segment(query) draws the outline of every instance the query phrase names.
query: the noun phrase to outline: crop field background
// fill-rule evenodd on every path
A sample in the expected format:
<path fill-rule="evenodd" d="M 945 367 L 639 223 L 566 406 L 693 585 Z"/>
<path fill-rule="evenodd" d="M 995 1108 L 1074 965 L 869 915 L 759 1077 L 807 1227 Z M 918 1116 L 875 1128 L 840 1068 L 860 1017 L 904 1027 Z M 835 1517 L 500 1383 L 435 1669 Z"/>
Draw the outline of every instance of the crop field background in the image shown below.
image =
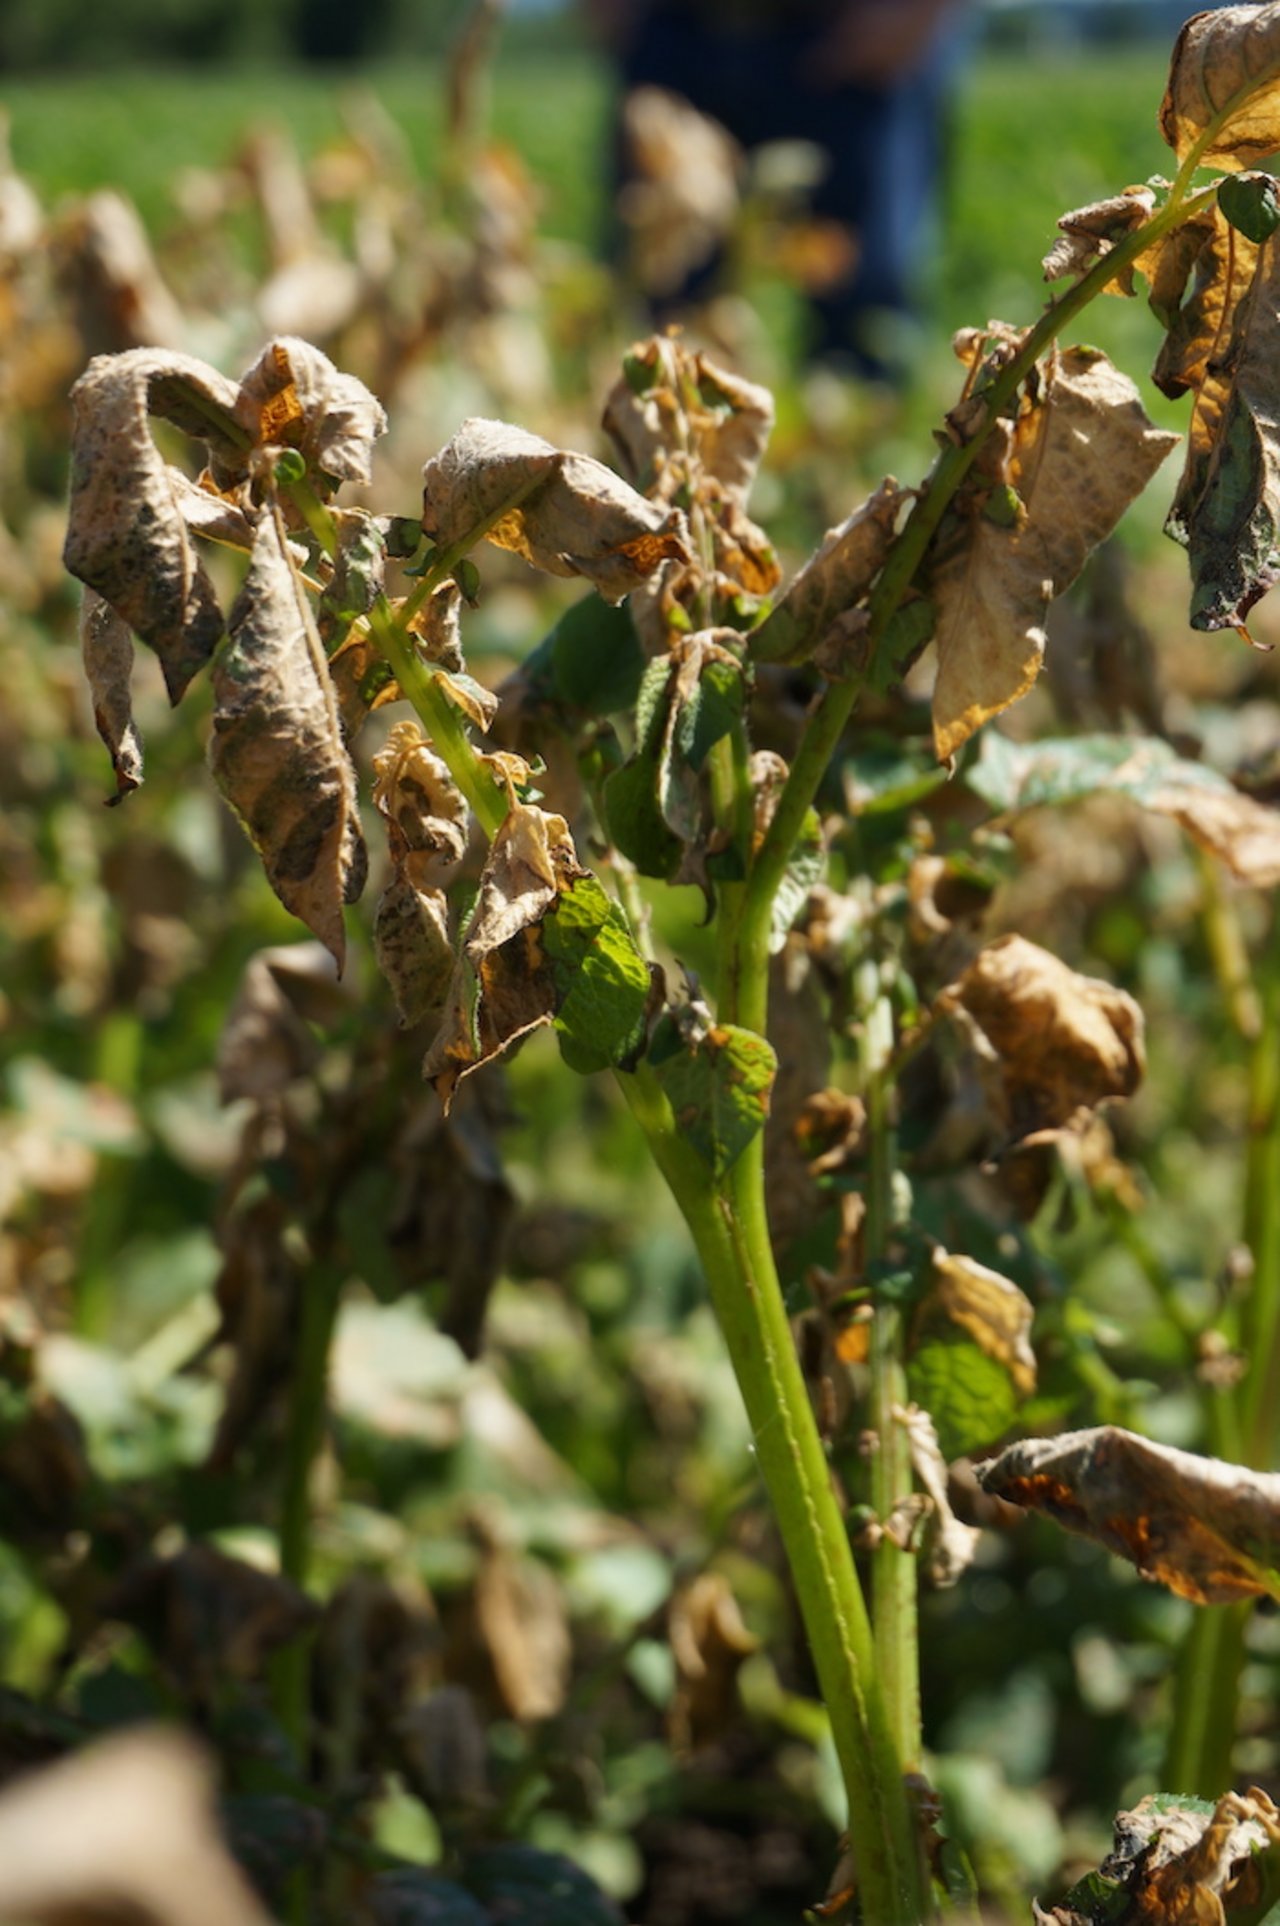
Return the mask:
<path fill-rule="evenodd" d="M 406 1201 L 386 1140 L 343 1142 L 344 1234 L 362 1258 L 335 1344 L 332 1442 L 316 1484 L 315 1571 L 330 1751 L 300 1803 L 260 1692 L 283 1607 L 194 1562 L 167 1580 L 154 1571 L 197 1541 L 255 1576 L 274 1567 L 281 1392 L 291 1350 L 250 1242 L 228 1255 L 220 1213 L 237 1172 L 246 1100 L 223 1104 L 229 1016 L 254 953 L 302 935 L 268 889 L 201 767 L 207 697 L 170 716 L 150 658 L 136 668 L 149 768 L 141 794 L 105 811 L 111 775 L 78 680 L 75 587 L 58 567 L 66 475 L 65 379 L 83 345 L 64 306 L 24 320 L 20 274 L 0 280 L 0 875 L 0 1776 L 139 1718 L 180 1716 L 217 1750 L 237 1849 L 284 1918 L 292 1879 L 337 1840 L 353 1866 L 451 1866 L 492 1840 L 564 1855 L 606 1894 L 511 1918 L 654 1922 L 790 1922 L 820 1899 L 839 1850 L 840 1778 L 751 1464 L 739 1398 L 679 1220 L 608 1083 L 565 1081 L 548 1034 L 516 1056 L 475 1162 L 440 1169 L 452 1216 Z M 1280 966 L 1265 896 L 1233 883 L 1171 825 L 1101 801 L 1038 815 L 982 855 L 981 898 L 1078 968 L 1128 988 L 1146 1012 L 1149 1076 L 1117 1116 L 1110 1185 L 1061 1168 L 1027 1221 L 994 1233 L 973 1210 L 968 1250 L 1022 1282 L 1035 1302 L 1047 1360 L 1023 1429 L 1121 1422 L 1170 1444 L 1208 1449 L 1213 1355 L 1201 1340 L 1237 1286 L 1259 1024 L 1275 1023 Z M 974 1862 L 990 1921 L 1028 1919 L 1028 1893 L 1055 1894 L 1106 1851 L 1113 1816 L 1157 1783 L 1168 1737 L 1171 1679 L 1193 1610 L 1096 1548 L 1037 1521 L 985 1537 L 973 1572 L 922 1601 L 924 1727 L 953 1830 Z M 746 253 L 741 371 L 775 390 L 779 420 L 759 500 L 790 567 L 886 473 L 917 482 L 961 379 L 948 342 L 957 327 L 1034 320 L 1047 295 L 1039 270 L 1060 214 L 1167 168 L 1155 121 L 1167 55 L 1160 44 L 971 59 L 959 92 L 945 220 L 929 262 L 915 378 L 900 398 L 810 379 L 791 359 L 796 304 L 762 247 Z M 0 74 L 12 166 L 67 241 L 80 198 L 110 186 L 134 203 L 190 325 L 191 352 L 249 360 L 252 290 L 271 270 L 259 209 L 228 185 L 253 130 L 275 129 L 305 168 L 380 141 L 430 220 L 464 225 L 437 181 L 446 119 L 442 65 L 418 58 L 340 75 L 290 67 Z M 466 413 L 498 413 L 565 446 L 599 449 L 598 411 L 624 349 L 645 329 L 601 265 L 610 87 L 601 63 L 573 44 L 541 49 L 527 26 L 491 72 L 486 141 L 513 148 L 537 200 L 524 331 L 502 334 L 497 375 L 460 321 L 397 384 L 383 498 L 416 517 L 419 467 Z M 1157 696 L 1171 736 L 1226 768 L 1274 758 L 1278 659 L 1187 627 L 1185 558 L 1160 532 L 1173 481 L 1162 472 L 1064 611 L 1060 668 L 1005 721 L 1015 738 L 1111 726 Z M 384 1076 L 392 1105 L 417 1101 L 419 1041 L 403 1042 L 355 917 L 345 999 L 304 1032 L 330 1123 L 362 1077 Z M 562 587 L 499 566 L 475 616 L 469 666 L 496 687 L 565 608 Z M 1280 1619 L 1252 1617 L 1234 1779 L 1275 1787 L 1280 1755 L 1274 1683 Z M 1159 334 L 1142 298 L 1097 302 L 1085 332 L 1133 376 L 1160 426 L 1185 425 L 1147 378 Z M 379 183 L 332 167 L 318 230 L 345 260 Z M 722 1588 L 716 1637 L 687 1620 L 690 1580 L 711 1571 Z M 682 1669 L 680 1638 L 701 1640 L 720 1668 L 698 1693 Z M 368 1228 L 395 1219 L 420 1256 L 421 1288 L 406 1288 L 405 1248 Z M 495 1278 L 476 1254 L 500 1211 L 507 1241 Z M 939 848 L 965 813 L 930 801 Z M 467 1292 L 481 1299 L 482 1346 L 466 1336 Z M 322 1161 L 286 1181 L 338 1184 Z M 369 383 L 378 355 L 353 323 Z M 1255 638 L 1280 639 L 1264 603 Z"/>

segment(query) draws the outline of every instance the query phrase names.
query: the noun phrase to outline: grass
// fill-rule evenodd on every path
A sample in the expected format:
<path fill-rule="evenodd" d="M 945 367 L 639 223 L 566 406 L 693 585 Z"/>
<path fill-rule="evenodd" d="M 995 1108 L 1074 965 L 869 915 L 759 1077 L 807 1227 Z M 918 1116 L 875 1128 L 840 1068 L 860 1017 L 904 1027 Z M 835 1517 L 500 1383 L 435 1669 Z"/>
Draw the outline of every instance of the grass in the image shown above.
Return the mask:
<path fill-rule="evenodd" d="M 1014 321 L 1032 317 L 1044 297 L 1038 269 L 1060 212 L 1149 176 L 1165 159 L 1154 121 L 1164 78 L 1164 49 L 1155 44 L 1109 51 L 1105 60 L 1071 56 L 1040 64 L 1002 54 L 980 57 L 964 76 L 956 117 L 954 157 L 938 259 L 929 267 L 938 332 L 998 316 Z M 180 71 L 0 78 L 0 103 L 11 115 L 14 162 L 48 201 L 110 183 L 129 193 L 153 228 L 172 222 L 170 183 L 179 169 L 225 162 L 248 126 L 268 121 L 287 127 L 304 152 L 312 152 L 340 129 L 343 97 L 355 85 L 368 87 L 403 130 L 418 164 L 428 172 L 439 141 L 443 110 L 439 69 L 426 63 L 369 68 L 357 80 L 302 70 Z M 606 179 L 607 74 L 589 53 L 522 53 L 498 63 L 492 86 L 493 132 L 521 152 L 545 195 L 544 223 L 549 233 L 588 244 L 599 231 Z M 1112 302 L 1102 332 L 1136 340 L 1139 365 L 1151 354 L 1152 327 L 1139 305 Z M 1134 102 L 1149 103 L 1149 115 L 1134 114 Z"/>

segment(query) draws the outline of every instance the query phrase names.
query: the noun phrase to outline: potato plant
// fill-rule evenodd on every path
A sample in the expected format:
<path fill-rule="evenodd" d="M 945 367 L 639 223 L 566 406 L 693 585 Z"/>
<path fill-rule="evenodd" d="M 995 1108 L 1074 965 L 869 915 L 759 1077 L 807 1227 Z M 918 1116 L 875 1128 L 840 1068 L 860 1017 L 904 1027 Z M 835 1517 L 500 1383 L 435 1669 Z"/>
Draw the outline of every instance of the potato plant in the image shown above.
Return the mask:
<path fill-rule="evenodd" d="M 636 344 L 604 406 L 614 468 L 508 423 L 471 419 L 425 461 L 420 516 L 361 506 L 386 418 L 377 397 L 301 339 L 273 339 L 238 383 L 186 354 L 145 348 L 95 359 L 76 387 L 67 566 L 83 584 L 84 661 L 120 801 L 143 782 L 129 691 L 134 636 L 157 654 L 173 703 L 206 671 L 214 685 L 209 767 L 281 899 L 343 971 L 345 917 L 369 870 L 351 745 L 375 709 L 407 704 L 374 756 L 371 801 L 386 839 L 372 929 L 378 962 L 447 1131 L 531 1032 L 553 1029 L 567 1074 L 612 1076 L 685 1220 L 734 1370 L 794 1584 L 848 1799 L 848 1852 L 818 1912 L 888 1926 L 973 1914 L 974 1895 L 929 1788 L 918 1691 L 918 1588 L 959 1583 L 996 1501 L 1044 1510 L 1205 1608 L 1187 1655 L 1173 1793 L 1209 1798 L 1124 1814 L 1114 1855 L 1041 1920 L 1260 1920 L 1274 1895 L 1275 1806 L 1227 1785 L 1245 1600 L 1280 1597 L 1280 1490 L 1274 1477 L 1280 1254 L 1275 1246 L 1276 1088 L 1263 1080 L 1250 1202 L 1254 1281 L 1225 1340 L 1244 1360 L 1217 1406 L 1225 1464 L 1152 1445 L 1116 1425 L 1015 1443 L 983 1464 L 959 1518 L 947 1464 L 1001 1443 L 1036 1387 L 1031 1305 L 1011 1280 L 929 1232 L 917 1202 L 935 1174 L 985 1162 L 1043 1196 L 1047 1158 L 1097 1152 L 1100 1110 L 1133 1095 L 1144 1070 L 1143 1016 L 1126 993 L 1075 972 L 1020 933 L 982 944 L 949 902 L 961 873 L 923 846 L 886 864 L 862 808 L 830 780 L 840 757 L 868 747 L 860 703 L 911 729 L 904 679 L 930 650 L 932 769 L 914 766 L 911 795 L 953 776 L 996 815 L 1106 792 L 1177 823 L 1240 882 L 1280 882 L 1277 814 L 1159 738 L 971 739 L 1033 687 L 1045 654 L 1047 613 L 1173 450 L 1125 374 L 1063 333 L 1099 294 L 1133 295 L 1141 276 L 1160 327 L 1157 385 L 1190 401 L 1186 456 L 1167 527 L 1190 557 L 1193 627 L 1238 632 L 1280 574 L 1275 181 L 1254 165 L 1280 146 L 1280 4 L 1198 14 L 1178 38 L 1160 119 L 1175 173 L 1066 215 L 1045 274 L 1063 285 L 1033 327 L 991 322 L 956 339 L 964 380 L 921 484 L 881 483 L 787 580 L 749 504 L 774 417 L 769 393 L 669 335 Z M 251 1099 L 238 1222 L 292 1279 L 296 1324 L 279 1534 L 283 1575 L 305 1588 L 311 1561 L 309 1488 L 324 1426 L 327 1362 L 343 1286 L 360 1265 L 332 1104 L 310 1139 L 281 1099 L 291 1074 L 263 1046 L 262 1012 L 324 1009 L 326 971 L 277 952 L 222 1066 L 227 1092 Z M 467 673 L 464 645 L 485 542 L 589 590 L 496 695 Z M 272 1661 L 276 1704 L 301 1758 L 309 1743 L 309 1635 L 293 1633 Z M 252 1180 L 286 1152 L 301 1180 L 288 1204 Z M 831 1233 L 818 1259 L 795 1220 L 822 1209 Z M 484 1308 L 464 1292 L 455 1313 L 474 1346 Z M 882 767 L 867 791 L 873 806 L 905 781 Z M 323 1902 L 300 1886 L 289 1901 L 298 1919 Z"/>

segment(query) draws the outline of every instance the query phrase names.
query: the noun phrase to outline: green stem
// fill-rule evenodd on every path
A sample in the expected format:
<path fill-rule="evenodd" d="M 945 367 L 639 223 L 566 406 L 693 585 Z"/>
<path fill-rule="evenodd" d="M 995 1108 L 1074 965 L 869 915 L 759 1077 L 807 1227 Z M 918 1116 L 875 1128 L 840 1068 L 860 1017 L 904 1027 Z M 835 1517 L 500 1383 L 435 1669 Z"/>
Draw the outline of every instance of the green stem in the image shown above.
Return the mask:
<path fill-rule="evenodd" d="M 618 1080 L 691 1231 L 746 1407 L 756 1458 L 779 1525 L 849 1798 L 849 1831 L 857 1866 L 863 1918 L 877 1926 L 916 1926 L 930 1916 L 927 1884 L 922 1876 L 911 1808 L 877 1680 L 877 1658 L 843 1519 L 801 1370 L 759 1205 L 744 1223 L 735 1200 L 762 1198 L 762 1189 L 753 1184 L 718 1197 L 708 1176 L 678 1134 L 670 1106 L 652 1074 L 643 1068 Z"/>
<path fill-rule="evenodd" d="M 448 766 L 454 781 L 489 837 L 493 838 L 508 813 L 507 792 L 481 760 L 469 736 L 463 718 L 442 687 L 439 678 L 423 660 L 412 639 L 385 599 L 380 596 L 369 613 L 370 629 L 377 646 L 392 667 L 402 695 L 408 700 L 431 737 L 434 748 Z"/>
<path fill-rule="evenodd" d="M 1270 951 L 1265 972 L 1263 1022 L 1251 1056 L 1248 1140 L 1243 1238 L 1253 1258 L 1253 1275 L 1242 1322 L 1241 1348 L 1248 1361 L 1248 1372 L 1240 1391 L 1247 1464 L 1256 1469 L 1268 1469 L 1274 1463 L 1280 1419 L 1280 913 L 1273 911 Z"/>
<path fill-rule="evenodd" d="M 1174 1714 L 1165 1756 L 1161 1785 L 1168 1791 L 1214 1800 L 1230 1787 L 1240 1679 L 1245 1657 L 1245 1634 L 1250 1604 L 1197 1608 L 1179 1654 L 1174 1689 Z"/>
<path fill-rule="evenodd" d="M 872 1556 L 872 1616 L 882 1689 L 894 1738 L 905 1770 L 918 1771 L 922 1758 L 917 1601 L 917 1563 L 913 1554 L 884 1532 Z M 882 1526 L 895 1517 L 912 1492 L 914 1479 L 908 1436 L 898 1414 L 907 1403 L 904 1327 L 900 1309 L 890 1302 L 876 1302 L 870 1336 L 870 1423 L 878 1444 L 871 1465 L 871 1500 Z M 864 1099 L 867 1105 L 868 1177 L 863 1243 L 865 1268 L 870 1273 L 887 1255 L 893 1228 L 893 1182 L 897 1141 L 891 1117 L 892 1093 L 886 1075 L 893 1053 L 893 1019 L 887 997 L 874 996 L 863 1029 Z"/>

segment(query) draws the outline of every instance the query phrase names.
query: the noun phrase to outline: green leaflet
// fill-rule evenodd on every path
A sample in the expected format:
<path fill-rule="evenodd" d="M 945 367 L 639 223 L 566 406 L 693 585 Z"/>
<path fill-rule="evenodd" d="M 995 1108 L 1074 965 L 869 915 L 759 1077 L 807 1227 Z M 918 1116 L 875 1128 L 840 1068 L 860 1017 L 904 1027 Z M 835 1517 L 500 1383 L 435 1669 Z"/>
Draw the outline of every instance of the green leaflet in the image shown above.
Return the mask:
<path fill-rule="evenodd" d="M 647 664 L 626 605 L 611 606 L 594 593 L 582 598 L 563 614 L 549 638 L 552 689 L 559 701 L 597 717 L 627 711 L 636 703 Z"/>
<path fill-rule="evenodd" d="M 585 876 L 562 893 L 541 924 L 541 940 L 560 1001 L 554 1021 L 565 1063 L 575 1070 L 584 1073 L 613 1066 L 640 1045 L 649 986 L 648 969 L 635 946 L 623 910 L 609 899 L 595 877 Z"/>
<path fill-rule="evenodd" d="M 984 733 L 977 762 L 965 772 L 964 780 L 992 809 L 1000 812 L 1073 802 L 1100 792 L 1124 794 L 1140 805 L 1153 806 L 1173 788 L 1233 796 L 1237 794 L 1228 780 L 1209 766 L 1181 758 L 1164 740 L 1097 734 L 1019 744 L 993 731 Z"/>
<path fill-rule="evenodd" d="M 931 1413 L 943 1455 L 948 1461 L 993 1443 L 1011 1427 L 1017 1415 L 1018 1400 L 1008 1371 L 965 1336 L 941 1331 L 922 1342 L 908 1361 L 907 1376 L 910 1399 Z"/>
<path fill-rule="evenodd" d="M 771 953 L 780 950 L 792 925 L 804 906 L 811 891 L 825 874 L 826 854 L 818 812 L 811 807 L 806 813 L 799 835 L 773 901 L 769 945 Z"/>
<path fill-rule="evenodd" d="M 777 1063 L 775 1052 L 765 1039 L 740 1027 L 707 1025 L 701 1028 L 668 1013 L 658 1025 L 650 1049 L 650 1061 L 671 1104 L 679 1130 L 720 1178 L 728 1171 L 766 1122 Z"/>

